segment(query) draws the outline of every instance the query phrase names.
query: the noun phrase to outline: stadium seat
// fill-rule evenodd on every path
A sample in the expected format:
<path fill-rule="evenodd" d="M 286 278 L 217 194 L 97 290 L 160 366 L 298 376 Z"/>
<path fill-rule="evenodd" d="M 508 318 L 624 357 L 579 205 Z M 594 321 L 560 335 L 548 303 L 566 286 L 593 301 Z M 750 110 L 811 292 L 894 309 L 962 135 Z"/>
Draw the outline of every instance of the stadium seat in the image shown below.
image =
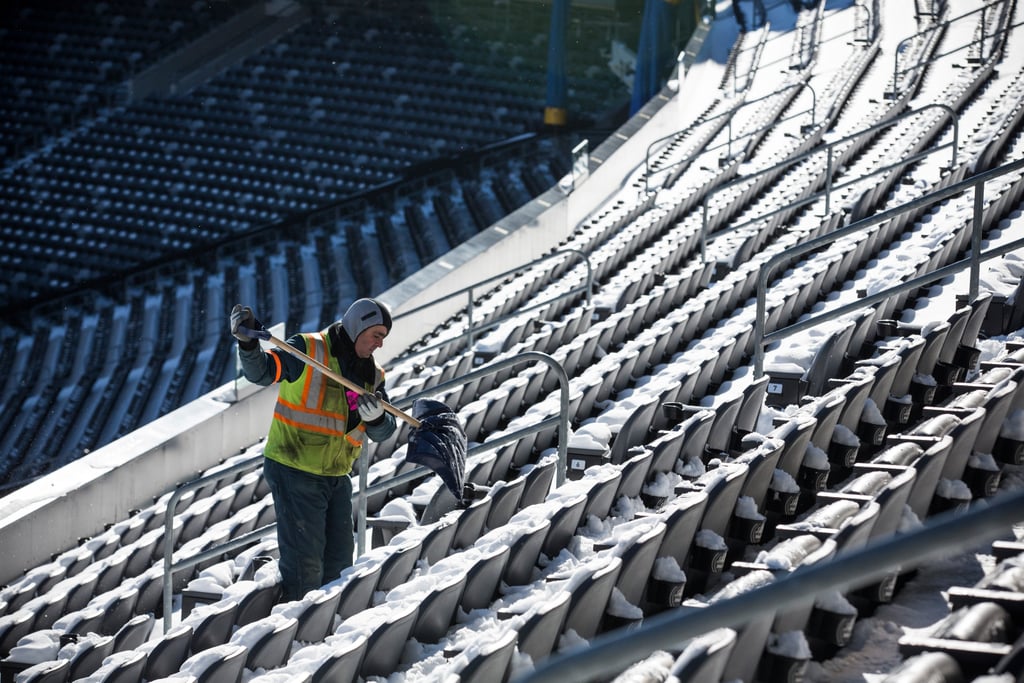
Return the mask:
<path fill-rule="evenodd" d="M 768 504 L 768 495 L 778 462 L 785 444 L 780 440 L 753 434 L 745 438 L 739 445 L 747 446 L 748 450 L 739 452 L 731 461 L 748 469 L 739 495 L 750 499 L 760 513 L 764 513 Z"/>
<path fill-rule="evenodd" d="M 466 571 L 465 585 L 460 602 L 460 607 L 466 612 L 487 607 L 494 599 L 498 595 L 501 579 L 511 555 L 511 547 L 496 543 L 469 551 L 474 558 L 473 562 Z"/>
<path fill-rule="evenodd" d="M 380 615 L 369 615 L 379 619 L 379 624 L 368 635 L 366 651 L 361 666 L 361 673 L 363 677 L 387 675 L 394 671 L 401 657 L 405 644 L 409 640 L 416 622 L 420 606 L 417 601 L 409 599 L 398 603 L 382 605 Z M 366 612 L 372 612 L 380 608 L 372 608 Z M 338 629 L 346 627 L 347 621 Z"/>
<path fill-rule="evenodd" d="M 549 533 L 552 522 L 547 518 L 522 518 L 522 525 L 514 516 L 509 524 L 515 524 L 519 534 L 510 544 L 510 554 L 502 578 L 505 583 L 512 586 L 525 585 L 531 582 L 541 552 Z"/>
<path fill-rule="evenodd" d="M 572 582 L 570 606 L 562 629 L 567 632 L 571 630 L 583 639 L 591 639 L 606 629 L 606 611 L 622 567 L 622 559 L 617 557 L 610 557 L 596 560 L 575 570 L 582 573 L 581 577 L 574 577 Z M 558 574 L 546 576 L 547 581 L 558 584 L 563 580 L 568 582 L 569 578 L 562 579 Z"/>
<path fill-rule="evenodd" d="M 412 537 L 407 540 L 403 540 L 392 545 L 386 546 L 382 549 L 386 551 L 380 566 L 380 573 L 377 582 L 377 590 L 386 592 L 404 582 L 411 574 L 416 563 L 419 559 L 422 548 L 422 538 Z"/>
<path fill-rule="evenodd" d="M 274 669 L 284 664 L 288 659 L 298 627 L 297 618 L 275 615 L 239 628 L 228 642 L 245 646 L 249 638 L 256 637 L 247 647 L 248 652 L 245 661 L 245 668 L 250 670 L 265 669 Z"/>
<path fill-rule="evenodd" d="M 640 518 L 626 528 L 619 527 L 610 541 L 616 543 L 615 550 L 609 551 L 618 554 L 622 561 L 622 565 L 616 585 L 623 598 L 631 605 L 640 608 L 647 602 L 647 588 L 650 583 L 658 553 L 663 543 L 666 525 L 655 518 Z M 609 614 L 609 624 L 614 624 L 617 616 L 623 625 L 630 623 L 635 619 L 623 615 Z"/>
<path fill-rule="evenodd" d="M 163 538 L 162 530 L 154 530 L 145 533 L 132 543 L 130 553 L 126 560 L 124 567 L 124 577 L 136 577 L 142 575 L 155 561 L 155 547 Z"/>
<path fill-rule="evenodd" d="M 734 650 L 745 655 L 730 657 L 722 674 L 722 680 L 757 680 L 759 666 L 766 653 L 768 639 L 777 613 L 770 610 L 748 620 L 742 626 L 735 629 L 736 635 Z M 722 600 L 726 600 L 769 584 L 774 581 L 773 573 L 756 570 L 734 579 L 724 586 L 707 596 L 706 605 L 712 605 Z M 683 604 L 682 609 L 686 609 L 688 605 L 702 605 L 694 599 Z"/>
<path fill-rule="evenodd" d="M 888 673 L 881 683 L 922 683 L 926 681 L 956 681 L 965 680 L 964 673 L 961 669 L 956 659 L 946 652 L 936 651 L 922 653 L 909 657 Z"/>
<path fill-rule="evenodd" d="M 117 652 L 136 649 L 149 639 L 155 623 L 155 616 L 150 612 L 133 616 L 122 625 L 114 635 L 113 651 Z"/>
<path fill-rule="evenodd" d="M 1012 651 L 1016 633 L 1012 618 L 1006 609 L 993 602 L 983 601 L 953 610 L 948 616 L 931 626 L 926 632 L 918 634 L 907 633 L 899 638 L 900 654 L 909 659 L 927 652 L 938 652 L 950 655 L 959 666 L 965 677 L 971 680 L 988 672 Z"/>
<path fill-rule="evenodd" d="M 98 669 L 106 657 L 113 653 L 114 641 L 113 636 L 106 635 L 102 636 L 90 635 L 81 638 L 72 645 L 65 645 L 58 654 L 60 658 L 67 647 L 67 656 L 72 661 L 68 674 L 68 680 L 74 681 L 89 676 Z"/>
<path fill-rule="evenodd" d="M 458 519 L 452 519 L 452 514 L 427 527 L 422 539 L 420 560 L 432 566 L 452 551 L 456 535 L 459 528 Z"/>
<path fill-rule="evenodd" d="M 856 458 L 861 457 L 861 446 L 863 441 L 868 441 L 862 450 L 865 459 L 873 449 L 882 444 L 885 434 L 885 426 L 863 425 L 861 421 L 874 380 L 872 373 L 859 370 L 833 382 L 831 392 L 842 393 L 845 399 L 837 425 L 841 425 L 857 444 Z"/>
<path fill-rule="evenodd" d="M 325 587 L 325 590 L 338 590 L 341 594 L 337 608 L 337 614 L 343 619 L 358 613 L 370 606 L 373 594 L 377 590 L 382 569 L 382 562 L 357 562 L 354 566 L 343 571 L 340 578 Z"/>
<path fill-rule="evenodd" d="M 701 524 L 702 531 L 712 532 L 723 540 L 728 548 L 727 555 L 720 559 L 727 564 L 742 555 L 748 545 L 760 544 L 764 528 L 764 517 L 754 509 L 746 509 L 744 504 L 752 501 L 740 501 L 740 495 L 749 470 L 745 463 L 735 462 L 724 463 L 703 475 L 690 485 L 707 493 L 708 501 Z M 717 558 L 708 566 L 691 555 L 690 567 L 696 575 L 709 582 L 714 581 L 717 575 L 724 567 L 717 567 Z M 691 579 L 688 583 L 700 583 Z"/>
<path fill-rule="evenodd" d="M 772 631 L 779 634 L 796 631 L 803 632 L 813 651 L 822 652 L 822 646 L 816 646 L 816 641 L 823 641 L 822 645 L 832 648 L 846 645 L 853 634 L 853 629 L 856 619 L 856 611 L 851 605 L 847 611 L 839 600 L 830 599 L 825 601 L 804 604 L 776 613 Z M 824 541 L 812 534 L 804 534 L 790 537 L 760 551 L 753 562 L 739 561 L 732 564 L 731 571 L 740 576 L 755 570 L 769 571 L 776 575 L 788 573 L 798 568 L 829 560 L 834 557 L 836 549 L 835 540 L 828 539 Z"/>
<path fill-rule="evenodd" d="M 127 650 L 115 650 L 87 680 L 94 681 L 98 683 L 137 683 L 143 679 L 143 674 L 147 659 L 146 652 L 139 650 L 129 649 Z"/>
<path fill-rule="evenodd" d="M 107 614 L 106 606 L 100 601 L 94 601 L 84 608 L 67 614 L 54 623 L 54 627 L 66 632 L 84 635 L 88 633 L 99 633 Z"/>
<path fill-rule="evenodd" d="M 654 454 L 649 447 L 639 447 L 631 451 L 628 458 L 623 463 L 617 489 L 614 494 L 614 500 L 624 497 L 632 499 L 640 496 L 644 485 L 648 478 Z"/>
<path fill-rule="evenodd" d="M 516 631 L 509 629 L 500 636 L 482 644 L 475 650 L 474 655 L 458 673 L 460 683 L 487 683 L 507 681 L 511 672 L 512 660 L 516 650 L 517 636 Z"/>
<path fill-rule="evenodd" d="M 187 624 L 180 624 L 163 634 L 161 638 L 155 642 L 149 650 L 145 667 L 144 676 L 146 680 L 155 680 L 164 678 L 177 672 L 188 656 L 193 632 L 192 626 Z"/>
<path fill-rule="evenodd" d="M 190 645 L 190 654 L 195 655 L 207 649 L 227 643 L 234 628 L 238 607 L 238 602 L 231 600 L 223 600 L 211 604 L 199 606 L 189 615 L 188 620 L 193 629 Z"/>
<path fill-rule="evenodd" d="M 523 620 L 517 630 L 517 647 L 520 653 L 530 656 L 534 662 L 543 661 L 557 646 L 559 637 L 563 632 L 573 595 L 568 590 L 558 590 L 551 593 L 543 600 L 538 602 L 522 616 Z M 516 613 L 510 608 L 503 608 L 498 611 L 498 618 L 505 620 L 512 618 Z"/>
<path fill-rule="evenodd" d="M 421 643 L 437 643 L 453 624 L 467 583 L 467 574 L 458 572 L 449 572 L 448 574 L 432 575 L 434 583 L 430 591 L 423 596 L 412 632 L 412 636 Z"/>
<path fill-rule="evenodd" d="M 621 481 L 622 467 L 602 466 L 589 469 L 585 474 L 581 483 L 588 485 L 587 501 L 584 507 L 582 518 L 585 522 L 591 517 L 601 520 L 608 517 L 616 500 L 616 495 Z"/>
<path fill-rule="evenodd" d="M 182 664 L 181 672 L 195 676 L 198 683 L 241 683 L 249 650 L 245 646 L 236 644 L 223 643 L 211 647 L 193 655 Z"/>
<path fill-rule="evenodd" d="M 547 496 L 555 479 L 557 459 L 550 457 L 530 466 L 528 470 L 524 472 L 526 479 L 520 503 L 520 509 L 526 508 L 543 501 Z"/>
<path fill-rule="evenodd" d="M 41 662 L 24 669 L 18 675 L 18 681 L 30 683 L 64 683 L 69 680 L 71 665 L 70 659 L 58 659 L 56 660 Z"/>
<path fill-rule="evenodd" d="M 908 423 L 911 415 L 912 405 L 902 397 L 893 395 L 892 389 L 902 366 L 903 359 L 899 351 L 891 350 L 879 355 L 859 362 L 858 367 L 869 369 L 873 374 L 873 382 L 869 396 L 874 403 L 885 423 L 887 429 L 900 428 Z"/>
<path fill-rule="evenodd" d="M 521 475 L 513 479 L 497 481 L 491 488 L 489 495 L 492 501 L 484 527 L 489 530 L 505 525 L 514 513 L 519 509 L 526 483 L 526 475 Z"/>
<path fill-rule="evenodd" d="M 25 608 L 36 613 L 36 617 L 31 630 L 49 629 L 64 613 L 68 595 L 60 590 L 52 590 L 26 604 Z"/>
<path fill-rule="evenodd" d="M 894 435 L 889 439 L 890 445 L 869 462 L 855 464 L 853 472 L 886 471 L 896 474 L 904 467 L 913 467 L 916 474 L 911 491 L 906 502 L 908 507 L 918 519 L 923 520 L 927 517 L 937 490 L 941 473 L 953 442 L 951 437 L 947 436 L 929 438 L 922 435 L 917 437 Z"/>
<path fill-rule="evenodd" d="M 330 637 L 324 644 L 301 650 L 298 655 L 302 658 L 295 661 L 298 666 L 305 659 L 309 659 L 319 662 L 312 674 L 312 683 L 330 683 L 334 681 L 340 681 L 357 680 L 366 651 L 368 640 L 366 636 L 354 637 Z"/>
<path fill-rule="evenodd" d="M 770 511 L 779 513 L 784 517 L 798 512 L 797 506 L 805 509 L 813 500 L 813 493 L 825 486 L 825 473 L 805 469 L 804 462 L 817 421 L 811 414 L 797 413 L 769 432 L 768 436 L 782 441 L 784 445 L 778 461 L 778 469 L 788 475 L 800 487 L 799 496 L 796 500 L 791 499 L 790 494 L 795 492 L 775 489 L 774 494 L 779 499 L 773 502 Z"/>
<path fill-rule="evenodd" d="M 95 588 L 98 578 L 98 574 L 94 572 L 89 571 L 78 574 L 73 577 L 67 590 L 67 601 L 65 607 L 67 613 L 75 612 L 85 607 L 95 594 Z M 2 640 L 0 640 L 0 653 L 3 652 Z M 2 630 L 2 624 L 0 624 L 0 630 Z"/>
<path fill-rule="evenodd" d="M 129 621 L 136 612 L 139 595 L 139 589 L 133 586 L 117 590 L 115 597 L 105 606 L 105 613 L 97 631 L 106 635 L 114 635 Z"/>
<path fill-rule="evenodd" d="M 639 396 L 631 413 L 621 425 L 612 442 L 610 460 L 614 464 L 620 464 L 625 460 L 627 452 L 632 448 L 647 443 L 653 434 L 651 429 L 655 413 L 659 408 L 659 400 L 657 395 L 649 395 L 645 396 Z M 599 416 L 596 421 L 601 422 L 603 418 Z M 635 400 L 631 398 L 631 402 Z"/>
<path fill-rule="evenodd" d="M 703 460 L 707 439 L 714 420 L 714 412 L 710 410 L 700 410 L 693 413 L 680 424 L 656 438 L 648 445 L 653 451 L 653 457 L 650 468 L 650 475 L 674 471 L 677 463 L 695 455 L 699 460 Z"/>
<path fill-rule="evenodd" d="M 583 515 L 588 502 L 588 496 L 586 492 L 581 492 L 571 496 L 559 496 L 548 501 L 548 518 L 551 523 L 540 551 L 551 559 L 568 546 L 569 542 L 585 519 Z"/>
<path fill-rule="evenodd" d="M 237 604 L 237 610 L 235 614 L 235 626 L 244 626 L 269 615 L 274 605 L 278 602 L 281 595 L 281 584 L 275 581 L 261 585 L 257 585 L 240 597 Z"/>
<path fill-rule="evenodd" d="M 316 595 L 307 594 L 304 599 L 303 607 L 297 616 L 297 624 L 294 639 L 301 643 L 320 643 L 332 632 L 334 624 L 334 618 L 343 593 L 340 588 L 334 587 L 330 589 L 318 591 Z M 279 610 L 275 607 L 272 614 Z"/>
<path fill-rule="evenodd" d="M 737 633 L 731 629 L 720 628 L 698 637 L 688 640 L 671 667 L 670 674 L 682 681 L 690 681 L 694 683 L 716 683 L 723 680 L 723 673 L 728 663 L 732 658 L 732 653 L 737 641 Z"/>
<path fill-rule="evenodd" d="M 7 657 L 12 649 L 22 637 L 31 632 L 36 616 L 34 612 L 26 609 L 22 609 L 0 617 L 0 657 Z"/>
<path fill-rule="evenodd" d="M 452 549 L 458 550 L 471 546 L 484 532 L 487 519 L 493 500 L 489 495 L 473 502 L 459 512 L 456 525 L 456 530 L 451 542 Z"/>
<path fill-rule="evenodd" d="M 842 438 L 837 438 L 836 429 L 845 406 L 846 396 L 844 392 L 828 392 L 820 397 L 809 401 L 802 409 L 814 418 L 816 422 L 811 438 L 810 443 L 827 455 L 830 467 L 829 485 L 833 484 L 845 478 L 856 457 L 856 450 Z"/>

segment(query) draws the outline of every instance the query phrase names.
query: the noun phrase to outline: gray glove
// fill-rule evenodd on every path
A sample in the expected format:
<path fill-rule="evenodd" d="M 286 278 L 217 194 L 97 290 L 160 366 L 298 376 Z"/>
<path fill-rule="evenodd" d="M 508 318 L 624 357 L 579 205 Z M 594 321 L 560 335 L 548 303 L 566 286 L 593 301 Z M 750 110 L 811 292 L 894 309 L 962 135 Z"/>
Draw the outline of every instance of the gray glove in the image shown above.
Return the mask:
<path fill-rule="evenodd" d="M 380 395 L 368 392 L 359 395 L 357 399 L 357 406 L 360 417 L 365 423 L 373 423 L 379 420 L 383 417 L 384 411 Z"/>
<path fill-rule="evenodd" d="M 253 311 L 250 306 L 243 306 L 240 304 L 235 304 L 231 311 L 230 318 L 230 327 L 231 333 L 234 337 L 247 346 L 252 346 L 256 340 L 239 331 L 240 326 L 251 330 L 256 328 L 257 324 Z"/>

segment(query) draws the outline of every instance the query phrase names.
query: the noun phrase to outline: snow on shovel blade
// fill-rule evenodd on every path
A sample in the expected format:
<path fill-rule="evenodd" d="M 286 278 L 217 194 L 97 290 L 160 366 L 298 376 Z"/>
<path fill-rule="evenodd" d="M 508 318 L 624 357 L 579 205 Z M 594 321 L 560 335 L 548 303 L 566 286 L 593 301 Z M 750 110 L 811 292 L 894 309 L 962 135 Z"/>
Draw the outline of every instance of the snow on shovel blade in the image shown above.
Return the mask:
<path fill-rule="evenodd" d="M 430 399 L 415 399 L 412 408 L 412 415 L 421 422 L 421 426 L 411 431 L 406 456 L 407 461 L 425 466 L 437 473 L 457 500 L 462 502 L 467 445 L 467 438 L 457 415 L 444 403 Z"/>

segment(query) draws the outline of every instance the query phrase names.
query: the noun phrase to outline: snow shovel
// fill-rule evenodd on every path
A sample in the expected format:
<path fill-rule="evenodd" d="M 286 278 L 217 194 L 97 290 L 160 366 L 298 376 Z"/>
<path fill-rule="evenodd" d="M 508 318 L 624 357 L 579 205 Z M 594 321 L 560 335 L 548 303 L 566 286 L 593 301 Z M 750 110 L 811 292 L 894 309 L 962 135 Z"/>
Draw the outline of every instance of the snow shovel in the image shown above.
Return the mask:
<path fill-rule="evenodd" d="M 430 399 L 416 399 L 413 404 L 413 415 L 409 414 L 381 399 L 383 409 L 412 426 L 406 457 L 407 461 L 425 466 L 437 473 L 460 504 L 463 500 L 465 461 L 467 449 L 467 438 L 456 414 L 443 402 Z M 301 360 L 343 386 L 359 395 L 367 393 L 364 388 L 341 375 L 326 365 L 276 337 L 266 330 L 254 330 L 240 327 L 239 331 L 252 338 L 266 341 Z"/>

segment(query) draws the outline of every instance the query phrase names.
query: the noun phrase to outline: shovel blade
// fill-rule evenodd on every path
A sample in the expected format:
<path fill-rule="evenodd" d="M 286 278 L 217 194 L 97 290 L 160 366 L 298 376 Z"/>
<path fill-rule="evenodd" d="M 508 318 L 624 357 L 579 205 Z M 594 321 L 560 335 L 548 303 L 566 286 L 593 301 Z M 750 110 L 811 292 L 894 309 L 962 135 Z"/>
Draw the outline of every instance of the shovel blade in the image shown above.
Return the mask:
<path fill-rule="evenodd" d="M 442 402 L 430 399 L 416 399 L 411 410 L 413 415 L 422 424 L 410 434 L 406 456 L 407 461 L 425 466 L 439 475 L 446 486 L 458 501 L 462 502 L 465 471 L 465 462 L 467 450 L 467 438 L 461 423 L 452 409 Z"/>

